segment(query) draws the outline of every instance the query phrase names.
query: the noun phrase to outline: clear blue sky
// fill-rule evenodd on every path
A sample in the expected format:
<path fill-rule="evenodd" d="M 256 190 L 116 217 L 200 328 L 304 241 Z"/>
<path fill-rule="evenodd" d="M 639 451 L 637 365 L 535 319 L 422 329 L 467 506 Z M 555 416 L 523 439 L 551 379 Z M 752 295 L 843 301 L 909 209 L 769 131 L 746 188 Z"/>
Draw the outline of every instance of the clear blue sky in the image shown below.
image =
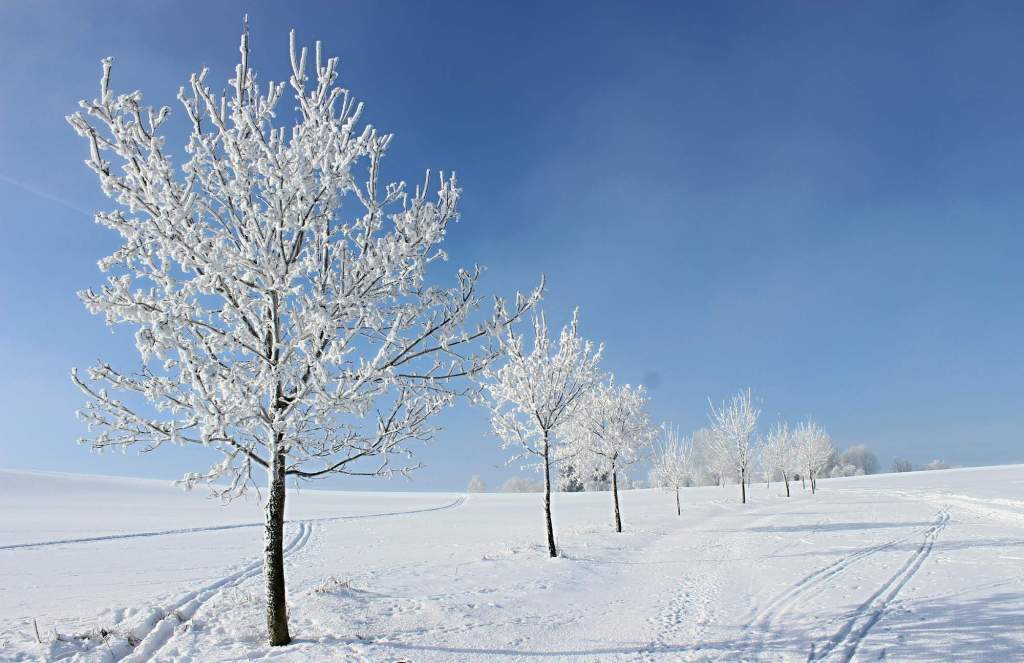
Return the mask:
<path fill-rule="evenodd" d="M 0 225 L 0 346 L 0 466 L 173 478 L 212 459 L 177 450 L 98 457 L 73 442 L 83 429 L 72 414 L 82 400 L 67 378 L 69 368 L 104 358 L 128 367 L 134 359 L 130 331 L 112 333 L 78 303 L 75 291 L 101 282 L 95 264 L 115 239 L 89 219 L 105 203 L 83 163 L 87 148 L 63 121 L 79 99 L 96 94 L 100 57 L 115 56 L 114 87 L 143 90 L 149 103 L 177 106 L 173 94 L 204 63 L 215 81 L 226 81 L 235 61 L 242 14 L 250 14 L 255 67 L 264 80 L 285 77 L 288 28 L 342 58 L 342 83 L 368 104 L 367 119 L 396 134 L 385 175 L 416 181 L 427 168 L 457 169 L 465 189 L 463 220 L 449 235 L 453 263 L 488 265 L 485 288 L 504 293 L 531 286 L 542 271 L 550 278 L 546 309 L 558 321 L 579 304 L 583 332 L 608 344 L 606 366 L 623 381 L 651 383 L 653 415 L 692 428 L 704 424 L 707 402 L 749 385 L 762 400 L 767 420 L 814 415 L 842 446 L 866 442 L 886 465 L 895 456 L 973 465 L 1024 460 L 1024 224 L 1024 6 L 1019 3 L 540 3 L 348 2 L 277 4 L 215 2 L 51 3 L 8 0 L 0 6 Z M 463 407 L 443 418 L 450 429 L 420 454 L 428 465 L 412 486 L 422 489 L 457 489 L 478 472 L 493 485 L 509 475 L 483 413 Z M 371 488 L 366 481 L 329 484 Z"/>

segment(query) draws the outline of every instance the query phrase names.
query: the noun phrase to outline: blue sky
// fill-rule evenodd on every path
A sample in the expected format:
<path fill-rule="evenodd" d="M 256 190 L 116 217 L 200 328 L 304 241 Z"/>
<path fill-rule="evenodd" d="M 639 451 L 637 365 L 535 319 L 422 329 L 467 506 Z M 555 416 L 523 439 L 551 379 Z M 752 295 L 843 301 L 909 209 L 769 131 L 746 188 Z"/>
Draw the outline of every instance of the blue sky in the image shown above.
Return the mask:
<path fill-rule="evenodd" d="M 101 282 L 95 263 L 115 242 L 89 215 L 106 204 L 83 162 L 87 150 L 62 119 L 96 90 L 100 57 L 115 56 L 114 87 L 142 90 L 150 103 L 175 107 L 174 94 L 192 71 L 209 64 L 213 80 L 226 81 L 235 61 L 242 14 L 250 14 L 254 66 L 264 80 L 285 77 L 288 28 L 342 58 L 342 83 L 367 103 L 367 119 L 396 135 L 384 175 L 417 181 L 425 168 L 457 169 L 464 190 L 463 219 L 448 236 L 452 263 L 488 265 L 485 289 L 506 294 L 532 285 L 543 271 L 551 284 L 545 306 L 552 320 L 564 320 L 578 304 L 584 333 L 607 344 L 606 365 L 621 381 L 650 383 L 653 415 L 691 429 L 705 423 L 707 403 L 748 385 L 762 400 L 766 426 L 776 418 L 816 417 L 842 446 L 867 443 L 887 466 L 894 456 L 971 465 L 1023 461 L 1024 189 L 1020 183 L 1024 149 L 1024 6 L 1013 3 L 524 3 L 306 2 L 301 10 L 281 3 L 54 3 L 14 1 L 0 5 L 0 222 L 4 231 L 0 249 L 0 418 L 0 466 L 173 478 L 212 459 L 175 449 L 99 457 L 73 443 L 83 430 L 72 414 L 81 401 L 67 372 L 101 357 L 129 367 L 134 358 L 129 331 L 111 332 L 79 304 L 74 292 Z M 419 455 L 427 465 L 412 487 L 457 490 L 476 472 L 494 486 L 509 475 L 483 412 L 465 406 L 444 416 L 448 430 Z M 409 488 L 406 483 L 333 480 L 328 486 Z"/>

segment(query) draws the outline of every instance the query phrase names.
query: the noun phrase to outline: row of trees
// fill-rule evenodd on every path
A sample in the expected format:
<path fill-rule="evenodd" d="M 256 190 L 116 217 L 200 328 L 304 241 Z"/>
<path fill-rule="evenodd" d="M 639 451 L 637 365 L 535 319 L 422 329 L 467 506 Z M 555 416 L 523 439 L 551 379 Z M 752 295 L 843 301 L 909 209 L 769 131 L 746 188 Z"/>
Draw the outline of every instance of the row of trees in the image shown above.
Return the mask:
<path fill-rule="evenodd" d="M 836 462 L 836 450 L 827 431 L 811 420 L 801 422 L 792 428 L 785 422 L 776 423 L 762 438 L 756 434 L 760 410 L 754 405 L 750 390 L 743 390 L 718 407 L 711 405 L 709 416 L 710 425 L 688 437 L 681 436 L 676 428 L 666 425 L 663 442 L 654 452 L 651 485 L 674 490 L 679 511 L 678 488 L 708 483 L 708 479 L 723 485 L 731 481 L 739 483 L 741 502 L 746 503 L 748 485 L 757 470 L 769 484 L 774 477 L 781 477 L 789 497 L 791 479 L 797 477 L 815 493 L 818 478 Z"/>
<path fill-rule="evenodd" d="M 543 500 L 548 551 L 551 557 L 558 556 L 550 504 L 555 464 L 570 462 L 576 476 L 606 476 L 610 479 L 615 531 L 622 532 L 618 493 L 620 476 L 630 467 L 644 458 L 644 452 L 656 438 L 657 432 L 646 411 L 647 397 L 642 386 L 618 385 L 612 375 L 603 374 L 599 368 L 604 346 L 583 339 L 578 333 L 578 317 L 575 311 L 571 322 L 562 329 L 556 343 L 551 338 L 544 314 L 535 315 L 532 346 L 528 349 L 525 337 L 510 327 L 502 339 L 502 361 L 483 371 L 484 398 L 480 400 L 491 411 L 491 426 L 504 448 L 516 450 L 509 462 L 528 460 L 539 468 L 543 477 Z"/>
<path fill-rule="evenodd" d="M 448 257 L 441 246 L 451 223 L 457 219 L 461 190 L 454 175 L 426 176 L 418 187 L 381 181 L 381 166 L 393 137 L 361 122 L 364 107 L 338 85 L 338 60 L 297 46 L 291 33 L 289 79 L 260 85 L 251 67 L 248 28 L 241 37 L 239 62 L 223 94 L 202 69 L 178 93 L 189 136 L 184 148 L 168 149 L 164 133 L 171 109 L 144 107 L 141 92 L 114 93 L 111 59 L 103 60 L 98 95 L 66 119 L 88 145 L 87 164 L 114 205 L 95 220 L 120 236 L 120 246 L 98 264 L 109 276 L 101 288 L 78 293 L 88 310 L 132 331 L 141 364 L 132 372 L 103 362 L 71 378 L 88 398 L 79 413 L 91 432 L 84 440 L 96 450 L 194 445 L 218 452 L 212 467 L 183 477 L 187 487 L 202 483 L 227 500 L 266 483 L 264 563 L 267 632 L 272 646 L 290 643 L 285 588 L 283 541 L 288 478 L 301 481 L 336 474 L 388 477 L 418 468 L 409 442 L 429 440 L 436 431 L 436 415 L 465 396 L 490 408 L 492 428 L 517 459 L 530 458 L 543 472 L 545 521 L 549 555 L 557 555 L 550 501 L 553 464 L 570 459 L 577 477 L 606 477 L 612 488 L 614 528 L 622 531 L 617 487 L 624 471 L 642 459 L 659 432 L 649 421 L 644 388 L 621 385 L 600 370 L 602 347 L 578 335 L 576 314 L 554 340 L 538 307 L 545 283 L 509 302 L 497 297 L 490 313 L 481 312 L 480 267 L 458 270 L 448 288 L 429 284 L 428 270 Z M 713 411 L 697 455 L 696 440 L 669 431 L 655 468 L 666 486 L 693 476 L 698 456 L 723 479 L 738 475 L 743 492 L 759 457 L 785 477 L 796 471 L 814 481 L 830 441 L 810 422 L 770 437 L 778 452 L 765 456 L 755 434 L 758 415 L 747 390 Z M 515 326 L 533 313 L 532 346 Z"/>

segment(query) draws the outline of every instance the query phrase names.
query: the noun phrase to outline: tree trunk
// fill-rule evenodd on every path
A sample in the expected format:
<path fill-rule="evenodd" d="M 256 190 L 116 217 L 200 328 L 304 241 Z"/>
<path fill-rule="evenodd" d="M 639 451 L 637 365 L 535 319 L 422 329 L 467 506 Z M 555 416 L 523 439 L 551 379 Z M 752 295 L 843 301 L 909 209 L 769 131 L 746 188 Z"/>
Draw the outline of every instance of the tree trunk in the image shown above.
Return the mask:
<path fill-rule="evenodd" d="M 612 488 L 614 508 L 614 514 L 615 528 L 616 532 L 621 533 L 622 531 L 617 485 L 617 472 L 614 468 L 612 471 Z"/>
<path fill-rule="evenodd" d="M 551 488 L 548 431 L 544 431 L 544 452 L 543 456 L 544 462 L 544 504 L 546 523 L 547 540 L 550 558 L 557 557 L 557 550 L 554 536 L 551 512 Z"/>
<path fill-rule="evenodd" d="M 741 503 L 745 504 L 746 500 L 746 481 L 745 468 L 741 468 Z"/>
<path fill-rule="evenodd" d="M 801 477 L 802 490 L 806 490 L 805 476 L 802 472 Z"/>
<path fill-rule="evenodd" d="M 679 488 L 677 487 L 676 486 L 675 491 L 677 510 L 677 516 L 681 515 L 681 510 L 679 492 Z"/>
<path fill-rule="evenodd" d="M 288 625 L 284 569 L 284 556 L 283 549 L 286 488 L 285 477 L 285 454 L 275 453 L 272 458 L 272 466 L 269 472 L 269 494 L 265 509 L 265 527 L 264 570 L 266 586 L 266 614 L 269 644 L 273 646 L 288 645 L 291 640 Z"/>
<path fill-rule="evenodd" d="M 812 495 L 816 493 L 816 483 L 815 476 L 812 474 L 810 478 L 810 483 L 812 491 Z"/>
<path fill-rule="evenodd" d="M 785 484 L 786 490 L 786 496 L 790 498 L 790 488 L 788 480 L 788 476 L 785 471 L 784 473 L 783 471 L 783 476 Z"/>

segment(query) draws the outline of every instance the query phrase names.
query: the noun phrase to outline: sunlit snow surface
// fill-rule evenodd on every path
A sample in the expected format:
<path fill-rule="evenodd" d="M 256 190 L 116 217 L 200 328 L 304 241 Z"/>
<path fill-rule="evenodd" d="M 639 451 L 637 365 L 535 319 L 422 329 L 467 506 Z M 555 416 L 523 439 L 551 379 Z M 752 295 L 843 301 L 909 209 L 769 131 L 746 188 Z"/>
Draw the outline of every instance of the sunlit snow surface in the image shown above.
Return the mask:
<path fill-rule="evenodd" d="M 163 482 L 0 470 L 0 660 L 135 661 L 473 661 L 808 661 L 999 661 L 1024 660 L 1024 465 L 823 480 L 815 497 L 795 484 L 792 499 L 781 498 L 782 484 L 751 486 L 751 504 L 739 505 L 737 486 L 683 490 L 684 515 L 677 518 L 671 494 L 645 490 L 622 493 L 623 535 L 610 531 L 611 499 L 608 493 L 559 494 L 553 499 L 561 559 L 546 558 L 540 495 L 338 492 L 303 490 L 289 494 L 287 566 L 293 646 L 271 649 L 263 645 L 260 508 L 254 500 L 225 506 L 201 493 L 185 493 Z"/>

